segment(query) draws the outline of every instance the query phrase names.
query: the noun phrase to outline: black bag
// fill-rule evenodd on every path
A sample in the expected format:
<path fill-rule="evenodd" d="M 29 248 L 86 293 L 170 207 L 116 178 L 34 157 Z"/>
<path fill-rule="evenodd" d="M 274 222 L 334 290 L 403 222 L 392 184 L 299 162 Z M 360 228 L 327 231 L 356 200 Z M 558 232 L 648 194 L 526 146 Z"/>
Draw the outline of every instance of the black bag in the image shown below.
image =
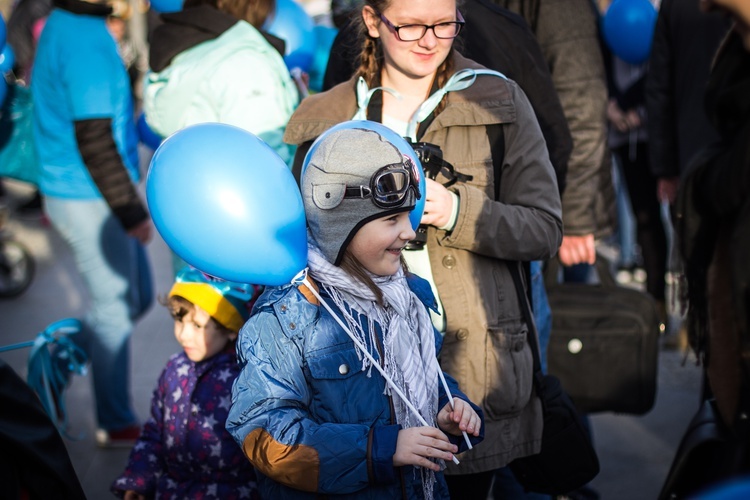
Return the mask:
<path fill-rule="evenodd" d="M 552 315 L 552 327 L 547 356 L 549 373 L 558 377 L 578 409 L 582 414 L 608 411 L 632 414 L 644 414 L 654 406 L 657 380 L 658 339 L 661 325 L 655 301 L 647 293 L 617 285 L 602 258 L 598 258 L 597 263 L 601 284 L 557 283 L 556 278 L 556 260 L 550 262 L 546 280 L 548 297 Z"/>
<path fill-rule="evenodd" d="M 528 299 L 525 295 L 517 262 L 508 262 L 508 266 L 514 281 L 523 315 L 529 329 L 528 340 L 534 356 L 534 386 L 543 406 L 543 429 L 541 450 L 539 454 L 523 457 L 512 461 L 509 466 L 521 485 L 528 491 L 554 495 L 564 494 L 588 483 L 599 473 L 599 461 L 588 432 L 583 425 L 575 407 L 563 389 L 560 382 L 555 376 L 543 374 L 541 370 L 540 357 L 536 328 L 532 317 Z"/>
<path fill-rule="evenodd" d="M 742 419 L 736 429 L 732 430 L 726 427 L 718 413 L 714 400 L 708 398 L 703 400 L 698 411 L 691 421 L 682 439 L 661 492 L 658 498 L 662 500 L 682 499 L 688 497 L 739 474 L 748 472 L 747 461 L 747 422 Z"/>

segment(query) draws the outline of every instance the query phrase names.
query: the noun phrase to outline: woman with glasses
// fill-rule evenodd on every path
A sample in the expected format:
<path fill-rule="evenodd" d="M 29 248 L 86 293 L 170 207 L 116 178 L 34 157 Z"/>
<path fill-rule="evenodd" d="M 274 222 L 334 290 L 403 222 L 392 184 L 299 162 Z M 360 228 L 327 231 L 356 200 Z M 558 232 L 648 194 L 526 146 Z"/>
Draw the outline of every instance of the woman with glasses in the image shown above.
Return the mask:
<path fill-rule="evenodd" d="M 486 498 L 494 471 L 516 458 L 539 452 L 541 441 L 541 404 L 532 391 L 532 355 L 526 339 L 529 327 L 524 323 L 507 261 L 544 260 L 555 254 L 562 237 L 561 207 L 555 177 L 544 140 L 528 100 L 516 84 L 457 54 L 453 40 L 465 26 L 455 0 L 367 0 L 360 13 L 361 64 L 352 80 L 304 100 L 287 125 L 285 141 L 299 146 L 295 162 L 297 172 L 311 141 L 334 124 L 358 117 L 380 122 L 413 141 L 439 146 L 445 159 L 468 180 L 445 187 L 449 180 L 442 173 L 427 181 L 425 212 L 421 222 L 426 229 L 426 244 L 419 249 L 403 252 L 411 271 L 429 280 L 438 301 L 439 314 L 432 314 L 433 324 L 445 336 L 440 357 L 443 370 L 456 377 L 471 400 L 480 404 L 485 416 L 485 442 L 460 456 L 461 465 L 448 464 L 447 479 L 453 498 Z"/>

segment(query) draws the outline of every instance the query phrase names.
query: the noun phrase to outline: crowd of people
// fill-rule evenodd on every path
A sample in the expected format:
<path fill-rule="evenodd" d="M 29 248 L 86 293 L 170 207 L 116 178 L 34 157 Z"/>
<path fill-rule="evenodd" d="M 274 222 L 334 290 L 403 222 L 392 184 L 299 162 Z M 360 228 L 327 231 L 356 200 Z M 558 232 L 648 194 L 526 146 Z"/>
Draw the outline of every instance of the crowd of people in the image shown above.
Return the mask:
<path fill-rule="evenodd" d="M 308 94 L 284 63 L 285 40 L 266 31 L 275 0 L 186 0 L 181 11 L 160 15 L 149 33 L 148 69 L 142 75 L 124 50 L 129 7 L 120 2 L 19 0 L 9 31 L 19 45 L 18 84 L 30 86 L 34 104 L 34 139 L 40 163 L 38 190 L 44 214 L 71 252 L 91 300 L 76 341 L 91 362 L 98 446 L 132 446 L 127 468 L 112 484 L 112 493 L 128 500 L 151 498 L 308 498 L 316 495 L 352 498 L 550 498 L 524 489 L 508 467 L 515 459 L 541 452 L 543 407 L 533 387 L 534 360 L 527 336 L 538 334 L 543 368 L 552 325 L 542 277 L 546 262 L 556 258 L 563 267 L 559 280 L 592 282 L 599 248 L 617 234 L 615 189 L 628 191 L 646 287 L 667 323 L 668 226 L 674 225 L 685 274 L 686 333 L 707 374 L 703 397 L 715 398 L 723 423 L 743 440 L 750 403 L 748 255 L 750 8 L 743 0 L 666 0 L 652 2 L 658 13 L 650 57 L 640 62 L 627 61 L 606 45 L 599 26 L 610 2 L 587 0 L 389 0 L 331 1 L 332 19 L 339 31 L 330 53 L 322 92 Z M 149 418 L 142 424 L 131 405 L 129 372 L 130 338 L 137 320 L 156 302 L 147 246 L 155 231 L 138 189 L 141 173 L 136 122 L 141 106 L 152 132 L 163 138 L 194 124 L 210 122 L 234 125 L 260 137 L 288 164 L 299 186 L 307 224 L 308 274 L 305 283 L 263 287 L 217 279 L 189 266 L 175 253 L 171 291 L 159 301 L 174 320 L 174 334 L 182 349 L 170 358 L 155 385 Z M 421 181 L 416 160 L 427 156 L 445 166 Z M 536 325 L 525 322 L 520 296 L 529 296 Z M 597 492 L 583 484 L 567 498 L 597 498 Z M 517 295 L 512 266 L 525 270 L 524 291 Z M 68 382 L 67 363 L 59 361 L 58 394 Z M 418 203 L 425 208 L 418 227 L 409 218 Z M 662 205 L 669 205 L 672 223 L 665 227 Z M 35 484 L 19 484 L 33 495 Z M 747 471 L 748 453 L 738 473 Z"/>

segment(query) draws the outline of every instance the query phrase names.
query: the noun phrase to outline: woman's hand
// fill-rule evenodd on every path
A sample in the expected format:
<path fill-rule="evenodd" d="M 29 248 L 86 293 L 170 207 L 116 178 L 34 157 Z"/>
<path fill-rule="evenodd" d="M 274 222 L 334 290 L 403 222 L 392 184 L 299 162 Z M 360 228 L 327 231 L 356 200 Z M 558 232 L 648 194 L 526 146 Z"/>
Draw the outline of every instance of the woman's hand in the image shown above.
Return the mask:
<path fill-rule="evenodd" d="M 145 500 L 144 496 L 136 492 L 131 490 L 127 490 L 124 495 L 124 500 Z"/>
<path fill-rule="evenodd" d="M 617 103 L 615 99 L 611 99 L 608 101 L 607 114 L 608 119 L 618 131 L 623 132 L 627 132 L 629 128 L 628 123 L 626 119 L 625 113 L 621 110 Z"/>
<path fill-rule="evenodd" d="M 446 404 L 440 411 L 437 416 L 437 424 L 439 428 L 445 432 L 459 437 L 464 431 L 475 436 L 479 436 L 481 425 L 481 419 L 469 403 L 459 398 L 453 398 L 455 409 L 451 408 L 450 403 Z"/>
<path fill-rule="evenodd" d="M 442 459 L 450 462 L 453 458 L 453 453 L 457 452 L 458 448 L 450 442 L 445 434 L 435 427 L 422 426 L 399 430 L 396 449 L 393 459 L 394 466 L 413 465 L 427 468 L 436 471 L 440 471 L 440 465 L 428 459 Z"/>
<path fill-rule="evenodd" d="M 453 210 L 453 197 L 449 191 L 441 184 L 432 179 L 426 178 L 426 198 L 424 212 L 421 221 L 422 224 L 431 225 L 440 228 L 448 224 L 450 220 Z"/>

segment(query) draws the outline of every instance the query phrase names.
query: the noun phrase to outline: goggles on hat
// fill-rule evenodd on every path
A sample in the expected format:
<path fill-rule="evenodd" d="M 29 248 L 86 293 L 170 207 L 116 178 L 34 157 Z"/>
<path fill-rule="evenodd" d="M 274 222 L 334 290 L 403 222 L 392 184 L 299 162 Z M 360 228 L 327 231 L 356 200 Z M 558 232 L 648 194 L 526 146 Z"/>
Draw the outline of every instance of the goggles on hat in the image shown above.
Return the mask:
<path fill-rule="evenodd" d="M 422 197 L 419 188 L 419 172 L 412 159 L 406 158 L 404 163 L 386 165 L 375 172 L 371 178 L 369 186 L 346 186 L 344 198 L 372 198 L 373 202 L 377 207 L 387 209 L 401 206 L 407 198 L 409 190 L 413 189 L 416 201 Z"/>

